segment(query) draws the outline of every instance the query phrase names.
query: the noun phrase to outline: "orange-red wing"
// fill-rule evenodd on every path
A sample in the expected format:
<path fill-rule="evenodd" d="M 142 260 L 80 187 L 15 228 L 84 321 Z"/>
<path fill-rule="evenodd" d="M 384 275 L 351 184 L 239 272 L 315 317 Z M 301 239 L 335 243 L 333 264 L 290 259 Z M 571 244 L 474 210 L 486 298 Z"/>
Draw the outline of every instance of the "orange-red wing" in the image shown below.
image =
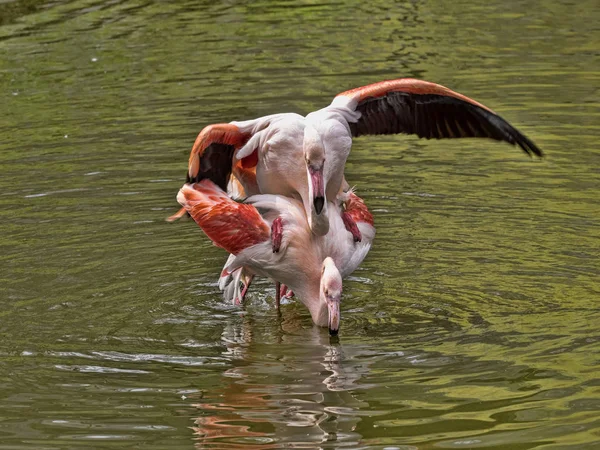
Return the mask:
<path fill-rule="evenodd" d="M 357 103 L 356 110 L 362 113 L 357 123 L 349 123 L 354 137 L 369 134 L 394 134 L 398 133 L 415 134 L 420 137 L 430 139 L 473 137 L 483 137 L 518 145 L 526 154 L 542 156 L 542 151 L 530 140 L 489 108 L 463 95 L 437 84 L 420 80 L 407 78 L 380 82 L 347 91 L 337 95 L 354 99 Z"/>
<path fill-rule="evenodd" d="M 350 191 L 348 200 L 345 203 L 345 212 L 353 219 L 355 223 L 363 222 L 373 226 L 374 224 L 373 216 L 368 209 L 363 199 L 358 196 Z"/>
<path fill-rule="evenodd" d="M 235 255 L 247 248 L 268 240 L 270 236 L 270 228 L 260 215 L 254 206 L 248 204 L 238 203 L 229 198 L 221 189 L 209 180 L 204 180 L 193 185 L 186 184 L 181 189 L 178 196 L 179 201 L 214 244 Z"/>
<path fill-rule="evenodd" d="M 224 190 L 226 189 L 232 169 L 233 159 L 235 151 L 245 144 L 251 134 L 241 132 L 238 127 L 232 124 L 214 124 L 206 127 L 200 132 L 191 150 L 188 167 L 187 182 L 197 182 L 208 178 Z"/>
<path fill-rule="evenodd" d="M 376 98 L 383 97 L 392 92 L 403 92 L 409 94 L 422 95 L 431 94 L 455 98 L 480 107 L 488 111 L 494 113 L 489 108 L 463 95 L 441 85 L 427 81 L 409 78 L 388 80 L 375 83 L 365 86 L 352 89 L 339 94 L 338 96 L 343 96 L 352 98 L 359 102 L 359 103 L 369 98 Z"/>

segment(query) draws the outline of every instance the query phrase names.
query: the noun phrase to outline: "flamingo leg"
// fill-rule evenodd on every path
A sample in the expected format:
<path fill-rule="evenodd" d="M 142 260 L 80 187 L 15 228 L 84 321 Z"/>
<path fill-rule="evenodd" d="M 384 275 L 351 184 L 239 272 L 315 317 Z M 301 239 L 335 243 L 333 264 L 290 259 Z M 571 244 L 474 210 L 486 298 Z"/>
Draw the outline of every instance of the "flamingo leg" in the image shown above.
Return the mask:
<path fill-rule="evenodd" d="M 242 303 L 244 302 L 245 297 L 253 279 L 253 276 L 249 277 L 246 283 L 245 283 L 240 295 L 240 299 L 239 302 Z"/>
<path fill-rule="evenodd" d="M 281 284 L 280 282 L 276 282 L 275 285 L 275 292 L 276 308 L 279 312 L 280 306 L 280 298 Z"/>
<path fill-rule="evenodd" d="M 277 217 L 273 222 L 271 228 L 271 238 L 273 254 L 279 252 L 281 244 L 283 231 L 283 223 L 281 217 Z"/>
<path fill-rule="evenodd" d="M 344 211 L 341 215 L 344 224 L 346 229 L 351 233 L 355 242 L 361 242 L 362 236 L 360 231 L 356 223 L 348 212 Z"/>

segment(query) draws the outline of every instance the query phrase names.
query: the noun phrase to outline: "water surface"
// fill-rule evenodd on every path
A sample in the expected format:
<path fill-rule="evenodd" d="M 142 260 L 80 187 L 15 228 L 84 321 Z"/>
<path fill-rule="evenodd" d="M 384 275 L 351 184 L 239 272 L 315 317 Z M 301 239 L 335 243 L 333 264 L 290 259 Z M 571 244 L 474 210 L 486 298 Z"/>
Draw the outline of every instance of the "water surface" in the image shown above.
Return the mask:
<path fill-rule="evenodd" d="M 386 448 L 593 449 L 600 444 L 600 195 L 600 58 L 600 15 L 596 1 L 510 2 L 270 2 L 26 1 L 0 2 L 0 449 L 136 448 Z M 197 133 L 204 125 L 288 111 L 306 113 L 326 105 L 338 92 L 380 80 L 408 76 L 439 82 L 487 104 L 529 136 L 548 154 L 544 161 L 533 160 L 508 145 L 480 140 L 424 141 L 402 135 L 356 139 L 345 174 L 375 214 L 377 237 L 369 257 L 345 284 L 340 342 L 313 326 L 306 310 L 295 302 L 284 305 L 280 318 L 274 311 L 272 285 L 257 283 L 244 310 L 223 303 L 216 282 L 226 253 L 211 245 L 191 221 L 168 225 L 163 219 L 176 210 L 175 195 L 184 178 L 187 156 Z"/>

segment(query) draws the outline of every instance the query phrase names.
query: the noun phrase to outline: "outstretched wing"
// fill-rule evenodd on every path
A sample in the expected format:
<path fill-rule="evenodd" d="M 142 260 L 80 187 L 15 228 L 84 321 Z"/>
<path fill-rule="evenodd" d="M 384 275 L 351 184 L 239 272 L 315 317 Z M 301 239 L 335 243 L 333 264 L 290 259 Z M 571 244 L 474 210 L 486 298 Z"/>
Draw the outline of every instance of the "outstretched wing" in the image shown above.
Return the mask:
<path fill-rule="evenodd" d="M 352 135 L 356 137 L 369 134 L 394 134 L 398 133 L 415 134 L 420 137 L 430 139 L 473 137 L 484 137 L 517 145 L 528 155 L 544 156 L 542 152 L 534 143 L 501 117 L 485 106 L 463 95 L 437 84 L 420 80 L 407 78 L 379 82 L 340 93 L 333 101 L 332 106 L 347 103 L 347 107 L 361 113 L 360 118 L 355 123 L 349 122 Z"/>
<path fill-rule="evenodd" d="M 211 180 L 206 179 L 194 184 L 185 184 L 180 190 L 177 196 L 178 201 L 211 240 L 216 245 L 235 255 L 247 248 L 270 239 L 270 228 L 253 205 L 239 203 L 229 198 L 225 192 Z"/>

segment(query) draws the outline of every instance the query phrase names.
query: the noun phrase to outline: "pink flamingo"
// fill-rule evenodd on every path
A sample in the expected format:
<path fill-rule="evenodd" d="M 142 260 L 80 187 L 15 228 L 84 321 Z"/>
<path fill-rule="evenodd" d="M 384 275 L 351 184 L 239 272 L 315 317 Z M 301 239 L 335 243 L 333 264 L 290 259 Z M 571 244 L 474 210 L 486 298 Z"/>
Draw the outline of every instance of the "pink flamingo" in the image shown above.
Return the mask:
<path fill-rule="evenodd" d="M 198 224 L 213 243 L 232 254 L 223 270 L 222 276 L 240 273 L 244 270 L 273 279 L 289 287 L 309 310 L 314 323 L 320 326 L 327 326 L 331 335 L 337 334 L 340 322 L 340 305 L 342 290 L 342 278 L 353 272 L 367 255 L 375 234 L 372 216 L 363 201 L 351 191 L 343 194 L 343 200 L 346 206 L 344 213 L 348 215 L 362 235 L 361 242 L 356 242 L 344 223 L 340 206 L 332 203 L 327 205 L 336 212 L 329 216 L 329 229 L 327 235 L 319 236 L 312 234 L 302 201 L 275 195 L 258 195 L 248 198 L 245 203 L 239 203 L 229 198 L 222 188 L 206 179 L 194 184 L 184 184 L 177 197 L 178 201 Z M 273 220 L 281 220 L 284 225 L 279 252 L 273 252 L 271 232 Z"/>
<path fill-rule="evenodd" d="M 526 154 L 542 156 L 542 151 L 530 140 L 489 108 L 463 95 L 435 83 L 407 78 L 379 82 L 347 91 L 336 96 L 330 105 L 305 116 L 291 113 L 271 115 L 248 121 L 209 125 L 200 132 L 190 153 L 187 182 L 195 182 L 208 178 L 225 191 L 232 173 L 247 195 L 262 194 L 276 194 L 301 199 L 312 232 L 320 236 L 329 232 L 328 205 L 339 202 L 339 196 L 349 189 L 343 175 L 353 138 L 365 135 L 405 133 L 429 139 L 472 137 L 483 137 L 518 145 Z M 347 221 L 347 229 L 354 234 L 357 229 Z M 170 221 L 185 214 L 183 207 Z M 275 252 L 278 229 L 273 234 Z M 360 240 L 360 235 L 354 235 L 355 240 Z"/>

